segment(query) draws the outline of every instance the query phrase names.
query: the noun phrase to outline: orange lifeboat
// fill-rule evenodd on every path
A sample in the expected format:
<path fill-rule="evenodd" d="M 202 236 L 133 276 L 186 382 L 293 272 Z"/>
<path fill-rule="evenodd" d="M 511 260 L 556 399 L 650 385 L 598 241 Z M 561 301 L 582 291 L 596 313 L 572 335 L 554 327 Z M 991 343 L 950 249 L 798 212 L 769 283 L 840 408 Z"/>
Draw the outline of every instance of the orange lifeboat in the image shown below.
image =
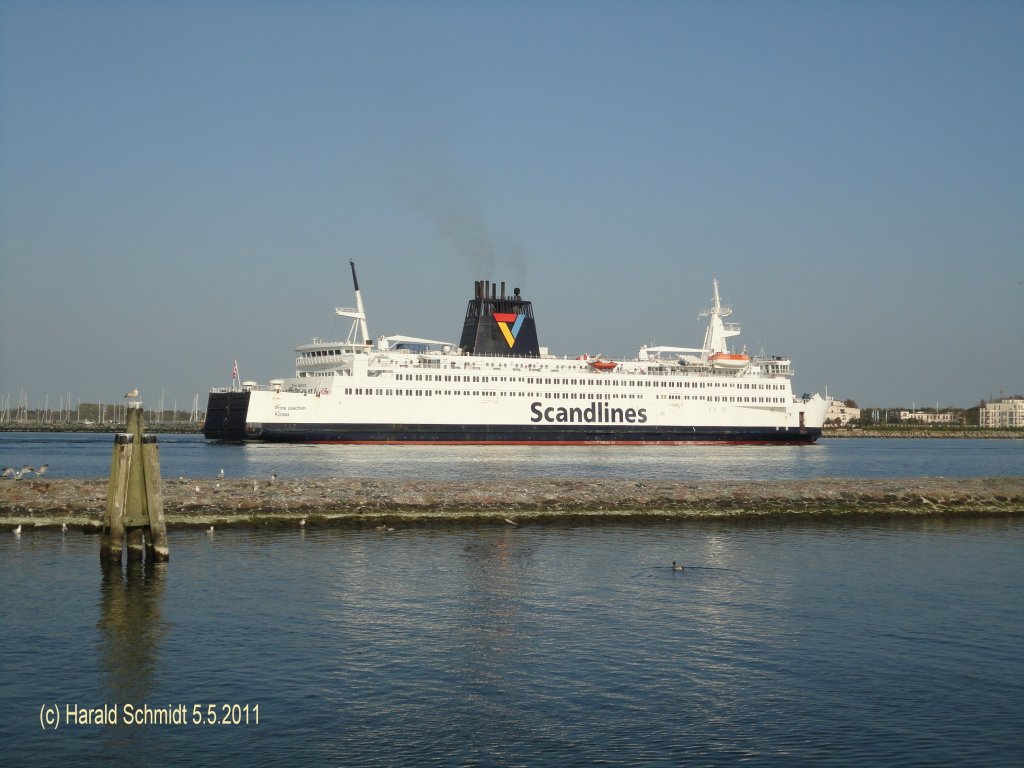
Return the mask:
<path fill-rule="evenodd" d="M 605 360 L 599 358 L 589 361 L 589 365 L 593 368 L 600 371 L 611 371 L 617 367 L 617 363 L 613 361 Z"/>
<path fill-rule="evenodd" d="M 724 353 L 717 353 L 709 356 L 709 361 L 712 367 L 722 369 L 740 369 L 746 367 L 750 362 L 750 358 L 747 354 Z"/>

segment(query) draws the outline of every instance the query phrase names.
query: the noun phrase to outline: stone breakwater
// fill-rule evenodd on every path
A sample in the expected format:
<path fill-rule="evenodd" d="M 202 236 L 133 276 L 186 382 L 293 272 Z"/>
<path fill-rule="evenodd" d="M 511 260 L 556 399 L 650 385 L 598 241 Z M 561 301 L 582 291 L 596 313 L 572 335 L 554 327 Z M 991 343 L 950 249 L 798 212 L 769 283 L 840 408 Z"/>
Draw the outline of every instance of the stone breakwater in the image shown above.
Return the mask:
<path fill-rule="evenodd" d="M 872 516 L 1003 516 L 1024 514 L 1024 477 L 976 478 L 819 479 L 810 481 L 629 481 L 602 479 L 532 479 L 465 482 L 384 479 L 306 478 L 280 480 L 274 484 L 250 479 L 212 480 L 164 480 L 162 490 L 165 515 L 169 527 L 243 526 L 256 527 L 326 526 L 379 527 L 491 523 L 504 524 L 630 520 L 740 520 Z M 106 504 L 107 480 L 82 479 L 0 481 L 0 527 L 66 525 L 95 531 L 100 526 Z"/>
<path fill-rule="evenodd" d="M 906 439 L 1024 439 L 1024 429 L 964 428 L 929 427 L 880 429 L 872 427 L 867 429 L 825 428 L 822 433 L 822 438 Z"/>

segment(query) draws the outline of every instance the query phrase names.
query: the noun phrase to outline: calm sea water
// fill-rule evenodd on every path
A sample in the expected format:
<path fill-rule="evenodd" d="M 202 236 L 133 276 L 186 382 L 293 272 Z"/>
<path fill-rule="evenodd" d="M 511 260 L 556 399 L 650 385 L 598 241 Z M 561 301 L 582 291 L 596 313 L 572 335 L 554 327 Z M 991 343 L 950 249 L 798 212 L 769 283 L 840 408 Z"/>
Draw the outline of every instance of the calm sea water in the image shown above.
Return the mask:
<path fill-rule="evenodd" d="M 274 470 L 281 476 L 396 477 L 454 479 L 479 479 L 496 476 L 545 477 L 607 477 L 665 479 L 808 479 L 817 477 L 980 476 L 1014 476 L 1024 473 L 1024 440 L 892 439 L 825 439 L 812 446 L 661 446 L 639 447 L 467 446 L 463 447 L 234 444 L 210 443 L 198 435 L 167 435 L 157 435 L 163 476 L 212 477 L 223 467 L 230 477 L 266 477 Z M 104 477 L 108 476 L 114 436 L 107 434 L 0 433 L 0 466 L 48 465 L 50 477 Z"/>
<path fill-rule="evenodd" d="M 96 537 L 33 532 L 0 537 L 0 734 L 5 764 L 418 765 L 547 766 L 602 765 L 1020 765 L 1024 759 L 1024 524 L 1015 519 L 820 525 L 670 525 L 402 530 L 387 534 L 334 530 L 173 532 L 170 564 L 101 572 Z M 249 722 L 224 725 L 67 725 L 43 731 L 41 709 L 116 705 L 122 722 L 127 706 L 178 707 L 207 718 L 208 705 L 250 706 Z M 672 559 L 690 566 L 675 573 Z"/>
<path fill-rule="evenodd" d="M 171 563 L 101 570 L 98 537 L 37 530 L 0 534 L 0 741 L 5 765 L 185 764 L 566 766 L 583 765 L 1024 765 L 1024 519 L 761 523 L 650 523 L 639 525 L 482 527 L 377 533 L 346 530 L 171 532 Z M 677 449 L 444 449 L 210 445 L 195 437 L 160 436 L 163 474 L 260 476 L 274 468 L 281 474 L 478 478 L 501 472 L 535 476 L 806 478 L 819 476 L 1014 475 L 1024 466 L 1022 441 L 825 441 L 814 447 L 685 447 Z M 112 436 L 2 435 L 0 461 L 5 465 L 50 463 L 53 477 L 107 475 Z M 186 712 L 186 725 L 127 724 L 131 706 Z M 118 726 L 67 724 L 67 709 L 116 708 Z M 55 710 L 60 728 L 42 728 Z"/>

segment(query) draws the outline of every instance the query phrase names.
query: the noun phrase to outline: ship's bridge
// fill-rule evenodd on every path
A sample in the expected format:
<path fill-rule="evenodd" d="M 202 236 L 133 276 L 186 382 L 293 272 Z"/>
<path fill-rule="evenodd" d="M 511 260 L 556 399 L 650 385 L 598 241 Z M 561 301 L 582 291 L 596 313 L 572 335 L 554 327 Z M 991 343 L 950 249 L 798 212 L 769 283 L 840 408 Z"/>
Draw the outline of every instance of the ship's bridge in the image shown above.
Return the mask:
<path fill-rule="evenodd" d="M 297 369 L 321 369 L 342 366 L 345 357 L 355 354 L 366 354 L 370 349 L 370 343 L 362 344 L 337 341 L 328 341 L 314 338 L 312 343 L 298 346 L 295 350 L 297 354 L 295 364 Z"/>

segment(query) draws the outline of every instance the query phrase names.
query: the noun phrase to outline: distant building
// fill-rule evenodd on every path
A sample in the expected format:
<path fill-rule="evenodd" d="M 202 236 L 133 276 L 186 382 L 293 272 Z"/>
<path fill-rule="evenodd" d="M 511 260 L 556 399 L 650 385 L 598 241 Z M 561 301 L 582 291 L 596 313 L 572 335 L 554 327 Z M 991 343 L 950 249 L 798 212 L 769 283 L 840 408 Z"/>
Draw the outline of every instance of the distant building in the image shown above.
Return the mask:
<path fill-rule="evenodd" d="M 1012 398 L 1004 398 L 996 402 L 990 403 L 979 410 L 979 426 L 991 428 L 1024 427 L 1024 398 L 1016 397 Z"/>
<path fill-rule="evenodd" d="M 916 421 L 920 423 L 931 424 L 952 424 L 961 422 L 959 414 L 951 412 L 938 412 L 910 411 L 902 410 L 900 413 L 900 421 Z"/>
<path fill-rule="evenodd" d="M 847 406 L 842 400 L 834 399 L 831 403 L 825 415 L 825 423 L 834 426 L 845 426 L 851 421 L 860 419 L 861 413 L 861 408 Z"/>

